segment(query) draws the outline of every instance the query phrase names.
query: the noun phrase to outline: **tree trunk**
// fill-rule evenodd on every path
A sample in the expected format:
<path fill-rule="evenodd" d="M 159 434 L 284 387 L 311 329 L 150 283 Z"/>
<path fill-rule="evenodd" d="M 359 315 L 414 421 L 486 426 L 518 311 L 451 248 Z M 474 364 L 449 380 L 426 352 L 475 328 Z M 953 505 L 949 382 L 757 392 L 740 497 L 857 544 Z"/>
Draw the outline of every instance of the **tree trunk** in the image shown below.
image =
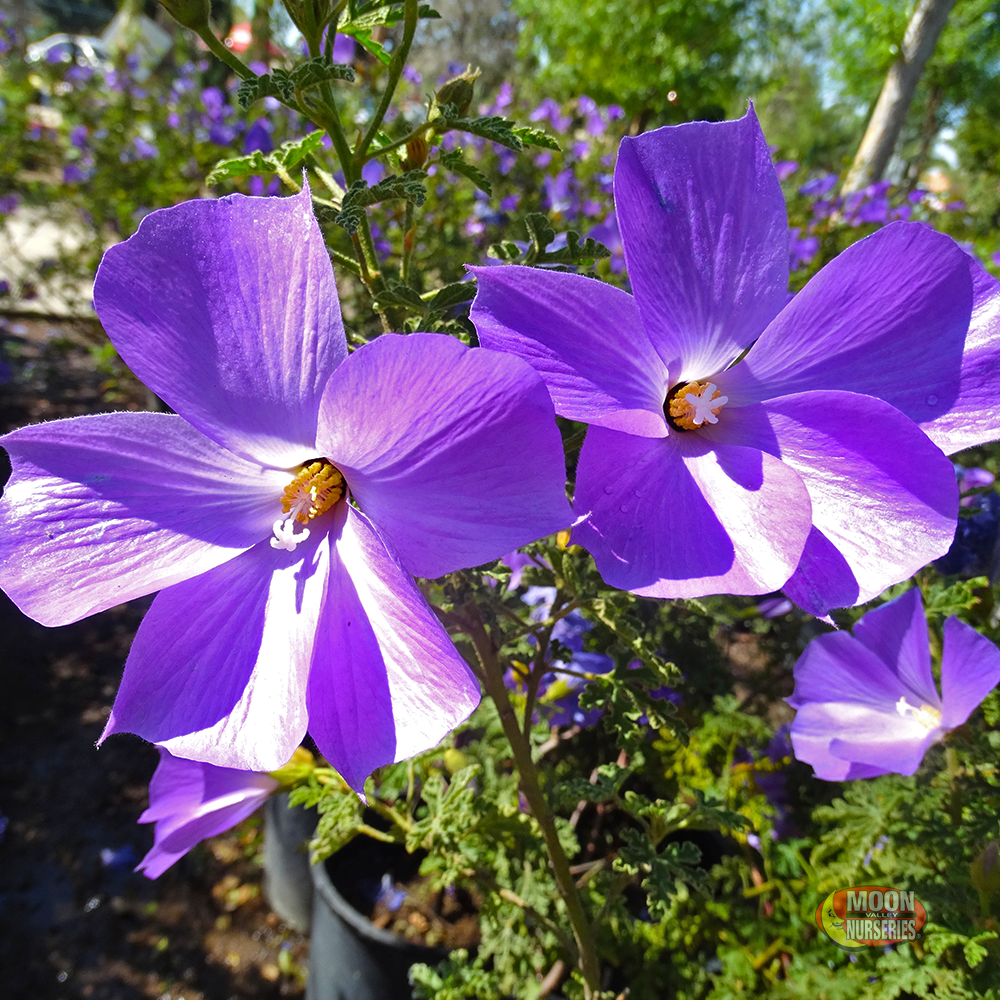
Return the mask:
<path fill-rule="evenodd" d="M 882 178 L 896 145 L 919 80 L 956 0 L 919 0 L 907 27 L 898 59 L 891 67 L 851 168 L 841 190 L 843 194 L 858 190 Z"/>

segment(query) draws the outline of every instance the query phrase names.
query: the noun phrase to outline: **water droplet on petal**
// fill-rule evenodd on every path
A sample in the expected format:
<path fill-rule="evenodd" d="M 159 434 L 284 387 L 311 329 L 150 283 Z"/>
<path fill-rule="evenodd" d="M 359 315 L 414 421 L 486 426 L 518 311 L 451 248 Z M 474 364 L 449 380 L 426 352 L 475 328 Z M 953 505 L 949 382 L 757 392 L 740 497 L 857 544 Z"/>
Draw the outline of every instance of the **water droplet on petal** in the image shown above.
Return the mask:
<path fill-rule="evenodd" d="M 634 496 L 638 498 L 641 498 L 642 494 L 641 490 L 635 489 L 634 492 Z"/>
<path fill-rule="evenodd" d="M 628 513 L 629 509 L 627 505 L 621 505 L 620 509 L 621 513 Z"/>
<path fill-rule="evenodd" d="M 607 485 L 604 489 L 605 494 L 609 495 L 613 493 L 613 487 Z"/>
<path fill-rule="evenodd" d="M 927 405 L 932 406 L 936 405 L 938 401 L 938 397 L 934 394 L 927 395 L 926 401 Z"/>

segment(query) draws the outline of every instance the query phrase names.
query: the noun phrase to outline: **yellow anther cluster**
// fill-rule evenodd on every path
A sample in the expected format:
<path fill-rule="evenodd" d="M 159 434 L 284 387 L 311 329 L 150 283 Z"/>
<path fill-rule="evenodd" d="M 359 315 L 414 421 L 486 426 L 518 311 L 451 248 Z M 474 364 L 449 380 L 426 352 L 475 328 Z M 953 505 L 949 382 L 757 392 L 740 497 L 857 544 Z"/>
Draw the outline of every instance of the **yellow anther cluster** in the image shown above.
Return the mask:
<path fill-rule="evenodd" d="M 706 423 L 716 423 L 718 415 L 728 400 L 716 387 L 714 383 L 692 382 L 681 386 L 671 394 L 668 405 L 668 414 L 675 426 L 687 430 L 694 430 Z M 706 405 L 718 399 L 718 406 L 712 407 Z"/>
<path fill-rule="evenodd" d="M 330 463 L 324 460 L 318 460 L 302 467 L 290 484 L 285 489 L 281 503 L 282 511 L 287 514 L 291 513 L 296 520 L 304 524 L 327 511 L 344 496 L 346 486 L 342 474 Z"/>

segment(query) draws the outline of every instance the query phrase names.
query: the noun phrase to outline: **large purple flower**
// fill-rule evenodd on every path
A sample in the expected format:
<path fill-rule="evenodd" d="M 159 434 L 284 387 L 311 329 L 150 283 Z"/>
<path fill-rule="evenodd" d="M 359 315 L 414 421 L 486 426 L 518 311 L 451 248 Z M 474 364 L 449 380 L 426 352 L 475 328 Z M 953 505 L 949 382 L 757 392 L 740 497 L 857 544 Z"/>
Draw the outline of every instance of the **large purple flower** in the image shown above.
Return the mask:
<path fill-rule="evenodd" d="M 279 782 L 269 775 L 232 769 L 175 757 L 159 746 L 160 760 L 149 786 L 150 805 L 139 818 L 138 823 L 154 823 L 154 846 L 136 867 L 154 880 L 201 841 L 224 832 L 249 816 L 279 788 Z"/>
<path fill-rule="evenodd" d="M 952 617 L 945 622 L 941 672 L 942 693 L 939 697 L 931 669 L 928 631 L 919 590 L 915 588 L 863 616 L 854 627 L 854 635 L 839 631 L 818 637 L 806 649 L 795 666 L 795 690 L 788 703 L 798 711 L 790 733 L 796 757 L 812 765 L 818 777 L 827 780 L 863 778 L 889 773 L 914 774 L 928 748 L 964 722 L 1000 680 L 1000 649 L 969 626 Z"/>
<path fill-rule="evenodd" d="M 951 467 L 944 454 L 1000 435 L 1000 296 L 997 283 L 950 239 L 918 224 L 892 224 L 842 253 L 789 302 L 787 226 L 781 190 L 753 110 L 740 121 L 669 126 L 622 142 L 615 173 L 616 210 L 634 296 L 586 276 L 516 266 L 476 269 L 480 286 L 471 314 L 483 345 L 523 356 L 543 376 L 561 415 L 590 424 L 577 470 L 575 541 L 589 548 L 608 584 L 651 597 L 688 597 L 717 592 L 761 594 L 780 588 L 812 614 L 863 602 L 947 550 L 955 529 L 957 495 Z"/>
<path fill-rule="evenodd" d="M 131 731 L 184 757 L 257 772 L 283 765 L 308 729 L 323 753 L 356 789 L 372 769 L 433 745 L 478 703 L 479 686 L 412 580 L 483 563 L 567 524 L 571 517 L 564 493 L 564 460 L 550 400 L 541 379 L 521 360 L 433 334 L 384 335 L 348 356 L 329 258 L 305 192 L 293 199 L 232 198 L 187 203 L 146 216 L 135 236 L 107 252 L 96 279 L 95 301 L 105 327 L 127 365 L 177 413 L 117 413 L 80 417 L 27 427 L 3 437 L 15 470 L 0 504 L 0 583 L 24 612 L 47 626 L 66 623 L 160 589 L 137 634 L 105 734 Z"/>

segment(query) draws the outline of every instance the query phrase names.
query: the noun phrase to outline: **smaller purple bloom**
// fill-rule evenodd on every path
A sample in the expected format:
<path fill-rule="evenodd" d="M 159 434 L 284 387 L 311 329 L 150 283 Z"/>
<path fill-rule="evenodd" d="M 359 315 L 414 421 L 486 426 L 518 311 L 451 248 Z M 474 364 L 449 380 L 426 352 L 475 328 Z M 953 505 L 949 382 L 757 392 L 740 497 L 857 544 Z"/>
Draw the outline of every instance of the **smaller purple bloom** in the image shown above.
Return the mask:
<path fill-rule="evenodd" d="M 551 566 L 547 559 L 541 556 L 535 556 L 529 553 L 523 553 L 516 550 L 502 557 L 500 561 L 511 570 L 511 574 L 508 589 L 513 590 L 520 586 L 522 576 L 525 569 L 529 567 L 546 568 L 551 570 Z M 535 591 L 543 588 L 530 588 Z M 526 603 L 535 603 L 526 601 Z"/>
<path fill-rule="evenodd" d="M 0 197 L 0 215 L 4 215 L 13 213 L 19 207 L 21 200 L 20 194 L 12 193 L 11 194 Z"/>
<path fill-rule="evenodd" d="M 808 197 L 815 196 L 819 197 L 828 193 L 835 185 L 839 176 L 835 174 L 829 174 L 813 179 L 807 182 L 799 188 L 799 193 L 804 196 Z"/>
<path fill-rule="evenodd" d="M 136 136 L 133 140 L 132 144 L 133 154 L 132 159 L 139 160 L 155 159 L 158 155 L 158 151 L 157 147 L 140 136 Z"/>
<path fill-rule="evenodd" d="M 82 125 L 78 125 L 73 128 L 69 135 L 69 142 L 75 147 L 82 150 L 86 148 L 88 144 L 88 131 L 86 127 Z"/>
<path fill-rule="evenodd" d="M 499 206 L 501 211 L 506 212 L 512 212 L 517 209 L 521 199 L 521 195 L 516 192 L 501 199 Z"/>
<path fill-rule="evenodd" d="M 791 612 L 794 607 L 793 603 L 788 599 L 782 596 L 777 596 L 764 599 L 757 603 L 757 609 L 762 617 L 768 619 L 782 616 Z"/>
<path fill-rule="evenodd" d="M 548 150 L 544 150 L 534 158 L 535 166 L 542 170 L 552 162 L 552 153 Z"/>
<path fill-rule="evenodd" d="M 70 163 L 63 166 L 63 180 L 64 184 L 75 184 L 81 182 L 84 178 L 83 173 L 77 165 Z"/>
<path fill-rule="evenodd" d="M 235 128 L 229 125 L 215 124 L 210 127 L 208 137 L 211 142 L 222 147 L 226 147 L 231 145 L 236 136 L 237 132 Z"/>
<path fill-rule="evenodd" d="M 139 823 L 154 823 L 154 846 L 145 856 L 136 868 L 154 880 L 201 841 L 225 831 L 250 815 L 280 787 L 278 781 L 266 774 L 239 770 L 175 757 L 162 747 L 158 747 L 161 759 L 150 783 L 150 805 L 139 818 Z"/>
<path fill-rule="evenodd" d="M 814 259 L 819 250 L 820 243 L 817 237 L 813 236 L 800 237 L 800 227 L 792 227 L 789 231 L 789 267 L 791 271 L 797 270 L 801 267 L 806 266 Z"/>
<path fill-rule="evenodd" d="M 403 77 L 409 82 L 414 85 L 419 85 L 422 81 L 422 74 L 411 66 L 408 65 L 403 68 L 402 73 Z"/>
<path fill-rule="evenodd" d="M 349 64 L 353 63 L 355 54 L 355 45 L 354 38 L 348 35 L 338 33 L 334 39 L 332 56 L 334 63 Z"/>
<path fill-rule="evenodd" d="M 395 912 L 401 907 L 407 896 L 406 891 L 397 887 L 390 873 L 386 872 L 382 877 L 379 890 L 376 896 L 375 901 L 384 905 L 391 911 Z"/>
<path fill-rule="evenodd" d="M 806 649 L 795 667 L 795 690 L 788 702 L 798 712 L 790 730 L 796 757 L 812 765 L 818 778 L 835 781 L 894 773 L 913 775 L 930 746 L 942 740 L 949 731 L 963 724 L 1000 680 L 1000 649 L 954 616 L 945 621 L 941 674 L 942 694 L 938 694 L 932 672 L 928 632 L 919 589 L 915 588 L 863 616 L 854 627 L 854 635 L 839 631 L 818 637 Z"/>
<path fill-rule="evenodd" d="M 244 154 L 249 154 L 255 151 L 259 151 L 265 154 L 270 153 L 274 147 L 265 119 L 258 119 L 248 128 L 244 138 Z"/>
<path fill-rule="evenodd" d="M 783 181 L 797 171 L 800 165 L 798 161 L 790 160 L 783 160 L 775 162 L 775 171 L 778 177 L 779 181 Z"/>
<path fill-rule="evenodd" d="M 621 106 L 614 104 L 607 106 L 606 110 L 608 117 L 611 121 L 620 120 L 624 118 L 624 110 Z"/>

